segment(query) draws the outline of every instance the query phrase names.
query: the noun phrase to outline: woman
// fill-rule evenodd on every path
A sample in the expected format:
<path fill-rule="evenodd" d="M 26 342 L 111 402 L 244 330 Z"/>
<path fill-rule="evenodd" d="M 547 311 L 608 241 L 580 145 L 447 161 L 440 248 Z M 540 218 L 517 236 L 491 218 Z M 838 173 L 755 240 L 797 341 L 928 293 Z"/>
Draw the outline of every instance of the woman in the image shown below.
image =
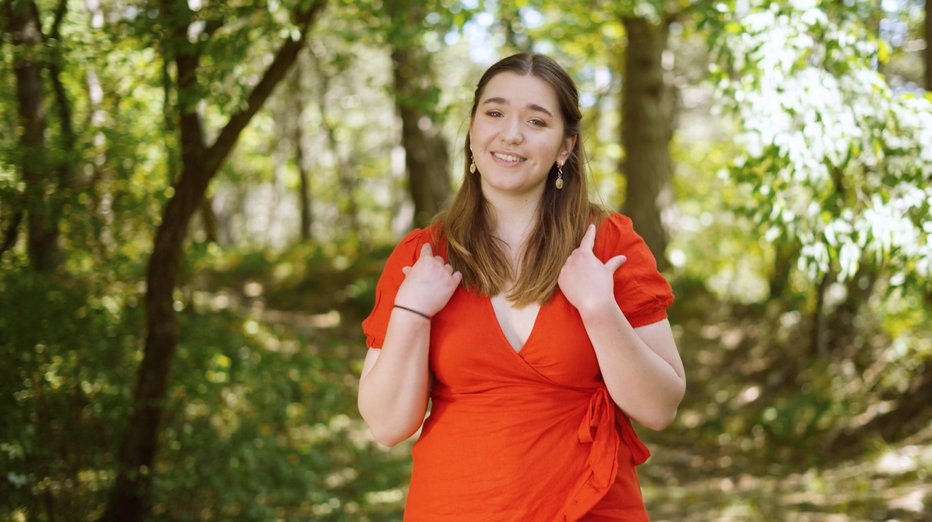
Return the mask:
<path fill-rule="evenodd" d="M 626 217 L 606 214 L 587 200 L 577 87 L 563 69 L 546 56 L 518 54 L 490 66 L 477 84 L 465 146 L 466 170 L 464 181 L 450 208 L 428 229 L 412 231 L 393 251 L 379 280 L 375 308 L 363 324 L 369 348 L 362 372 L 358 399 L 360 412 L 378 441 L 390 446 L 410 437 L 425 423 L 413 451 L 413 471 L 405 511 L 406 521 L 647 520 L 634 467 L 650 456 L 630 425 L 629 417 L 654 430 L 670 424 L 685 390 L 684 370 L 664 311 L 673 298 L 669 285 L 657 271 L 653 257 Z"/>

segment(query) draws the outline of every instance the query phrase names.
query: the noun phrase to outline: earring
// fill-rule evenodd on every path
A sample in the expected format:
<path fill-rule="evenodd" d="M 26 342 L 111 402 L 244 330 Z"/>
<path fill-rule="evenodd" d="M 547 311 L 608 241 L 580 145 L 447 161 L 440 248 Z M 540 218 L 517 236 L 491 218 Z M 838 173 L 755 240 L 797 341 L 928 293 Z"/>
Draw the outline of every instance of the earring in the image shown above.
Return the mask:
<path fill-rule="evenodd" d="M 475 174 L 477 170 L 477 167 L 475 163 L 473 158 L 471 156 L 470 160 L 469 169 L 470 174 Z"/>
<path fill-rule="evenodd" d="M 564 181 L 563 176 L 562 165 L 558 164 L 557 167 L 558 174 L 555 182 L 555 186 L 557 190 L 561 190 L 564 186 Z"/>

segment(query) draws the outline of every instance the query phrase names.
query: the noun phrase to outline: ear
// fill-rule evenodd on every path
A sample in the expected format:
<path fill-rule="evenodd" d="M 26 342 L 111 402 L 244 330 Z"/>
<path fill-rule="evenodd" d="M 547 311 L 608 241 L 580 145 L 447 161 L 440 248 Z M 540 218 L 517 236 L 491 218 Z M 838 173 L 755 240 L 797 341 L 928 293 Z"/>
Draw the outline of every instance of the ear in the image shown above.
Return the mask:
<path fill-rule="evenodd" d="M 573 135 L 566 138 L 559 154 L 560 164 L 565 163 L 572 152 L 575 145 L 577 139 L 577 135 Z"/>

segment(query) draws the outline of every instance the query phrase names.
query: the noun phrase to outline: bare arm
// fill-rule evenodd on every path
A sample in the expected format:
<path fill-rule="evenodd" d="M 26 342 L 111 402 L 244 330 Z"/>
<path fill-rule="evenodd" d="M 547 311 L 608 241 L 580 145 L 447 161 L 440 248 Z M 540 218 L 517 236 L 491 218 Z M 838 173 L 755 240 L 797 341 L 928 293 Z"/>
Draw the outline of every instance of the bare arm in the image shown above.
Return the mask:
<path fill-rule="evenodd" d="M 429 371 L 427 362 L 430 325 L 428 320 L 400 309 L 394 309 L 382 350 L 369 348 L 361 374 L 358 399 L 358 408 L 377 441 L 388 446 L 392 446 L 406 439 L 416 432 L 425 417 L 429 394 Z"/>
<path fill-rule="evenodd" d="M 428 361 L 430 333 L 430 320 L 408 310 L 396 308 L 392 312 L 382 349 L 369 349 L 364 363 L 359 385 L 358 408 L 377 441 L 388 446 L 393 446 L 414 434 L 423 422 L 429 397 L 430 381 Z M 420 257 L 413 267 L 405 267 L 405 279 L 396 296 L 395 303 L 432 316 L 445 306 L 461 280 L 461 274 L 455 272 L 438 257 L 433 256 L 428 243 L 422 249 Z"/>
<path fill-rule="evenodd" d="M 685 374 L 669 324 L 666 320 L 638 328 L 632 328 L 613 297 L 613 274 L 627 259 L 623 256 L 616 256 L 603 264 L 593 253 L 595 229 L 592 225 L 577 249 L 570 255 L 560 275 L 559 284 L 562 291 L 579 312 L 596 353 L 602 375 L 613 401 L 633 419 L 652 429 L 663 429 L 674 419 L 677 408 L 685 393 Z"/>
<path fill-rule="evenodd" d="M 614 402 L 631 417 L 643 425 L 656 430 L 662 429 L 671 423 L 675 417 L 677 408 L 685 393 L 685 375 L 669 323 L 665 320 L 639 328 L 632 328 L 616 304 L 612 307 L 584 315 L 583 321 L 594 348 L 605 383 Z"/>

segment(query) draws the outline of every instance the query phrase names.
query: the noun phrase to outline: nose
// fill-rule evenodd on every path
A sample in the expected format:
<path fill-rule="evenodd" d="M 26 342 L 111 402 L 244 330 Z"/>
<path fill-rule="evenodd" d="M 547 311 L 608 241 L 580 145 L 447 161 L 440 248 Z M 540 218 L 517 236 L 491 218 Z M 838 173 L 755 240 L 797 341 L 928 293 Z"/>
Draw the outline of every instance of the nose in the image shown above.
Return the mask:
<path fill-rule="evenodd" d="M 521 122 L 519 118 L 510 118 L 506 123 L 502 131 L 502 138 L 506 143 L 513 144 L 517 144 L 523 142 L 523 135 L 521 126 Z"/>

